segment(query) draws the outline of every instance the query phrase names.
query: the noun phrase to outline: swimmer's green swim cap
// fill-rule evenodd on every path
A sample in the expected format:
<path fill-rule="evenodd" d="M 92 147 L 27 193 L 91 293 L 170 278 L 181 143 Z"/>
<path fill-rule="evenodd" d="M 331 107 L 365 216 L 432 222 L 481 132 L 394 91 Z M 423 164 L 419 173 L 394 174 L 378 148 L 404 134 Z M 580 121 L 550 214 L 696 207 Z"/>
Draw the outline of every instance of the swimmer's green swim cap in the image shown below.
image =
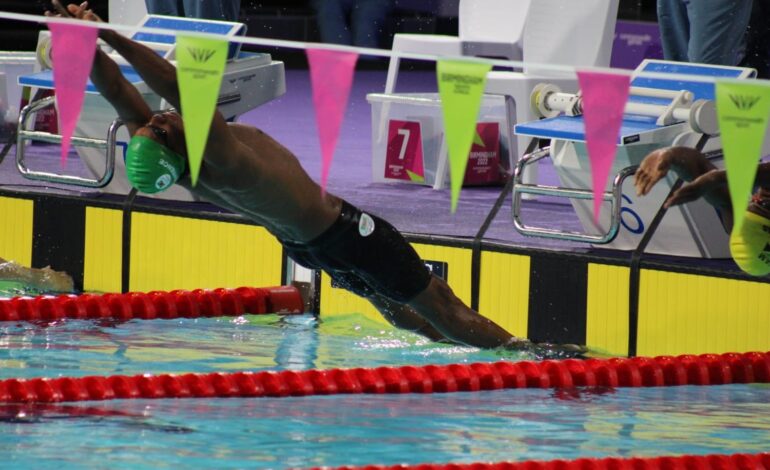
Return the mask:
<path fill-rule="evenodd" d="M 733 231 L 730 240 L 730 247 L 733 258 L 740 268 L 747 273 L 756 276 L 764 276 L 770 273 L 770 220 L 747 210 L 740 232 Z"/>
<path fill-rule="evenodd" d="M 185 158 L 156 141 L 144 136 L 134 136 L 130 141 L 126 153 L 126 159 L 125 163 L 128 180 L 138 190 L 145 193 L 156 193 L 164 191 L 177 182 L 185 169 Z"/>

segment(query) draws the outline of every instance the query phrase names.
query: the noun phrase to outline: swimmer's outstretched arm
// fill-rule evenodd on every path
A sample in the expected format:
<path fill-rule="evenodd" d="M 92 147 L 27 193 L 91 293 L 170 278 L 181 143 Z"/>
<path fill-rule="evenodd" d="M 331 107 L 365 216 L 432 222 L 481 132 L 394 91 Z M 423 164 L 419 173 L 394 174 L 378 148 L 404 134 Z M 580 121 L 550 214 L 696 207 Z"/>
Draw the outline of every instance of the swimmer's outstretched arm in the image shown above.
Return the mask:
<path fill-rule="evenodd" d="M 175 67 L 147 46 L 124 36 L 111 29 L 100 29 L 99 37 L 131 64 L 147 85 L 176 109 L 181 111 L 181 105 Z M 153 115 L 139 93 L 123 76 L 116 64 L 100 50 L 94 64 L 96 71 L 92 71 L 92 81 L 116 109 L 124 122 L 138 122 L 138 127 L 144 126 Z M 84 2 L 79 5 L 69 4 L 65 9 L 58 0 L 51 1 L 59 15 L 79 18 L 88 21 L 99 22 L 103 21 L 88 8 L 88 3 Z M 232 141 L 227 122 L 217 111 L 212 121 L 209 137 L 209 143 L 220 147 Z M 135 130 L 129 124 L 129 131 Z"/>
<path fill-rule="evenodd" d="M 665 202 L 665 207 L 686 203 L 702 197 L 710 204 L 720 210 L 725 216 L 729 216 L 731 208 L 729 193 L 727 189 L 726 179 L 721 176 L 724 172 L 711 163 L 701 151 L 687 147 L 668 147 L 651 152 L 645 157 L 636 172 L 634 182 L 638 195 L 645 195 L 649 193 L 653 186 L 667 174 L 669 170 L 673 170 L 680 178 L 687 182 Z"/>
<path fill-rule="evenodd" d="M 97 46 L 90 77 L 94 85 L 104 98 L 111 104 L 128 128 L 130 135 L 134 134 L 137 128 L 143 126 L 152 117 L 152 111 L 136 88 L 124 77 L 118 65 L 103 51 Z M 86 1 L 79 5 L 70 4 L 66 8 L 57 0 L 52 1 L 55 12 L 46 11 L 45 16 L 57 16 L 82 19 L 89 21 L 99 22 L 102 20 L 90 10 Z M 100 29 L 99 35 L 103 38 L 105 34 L 114 33 L 113 31 Z"/>
<path fill-rule="evenodd" d="M 102 39 L 132 65 L 148 86 L 175 108 L 180 111 L 182 110 L 176 72 L 176 67 L 144 44 L 134 41 L 112 30 L 104 29 L 99 33 Z M 209 145 L 221 146 L 229 143 L 232 139 L 228 125 L 223 116 L 217 110 L 212 121 L 209 137 Z M 99 21 L 97 18 L 91 21 Z"/>
<path fill-rule="evenodd" d="M 111 29 L 100 28 L 99 37 L 103 40 L 131 64 L 153 90 L 164 98 L 173 106 L 179 109 L 179 96 L 177 84 L 175 67 L 148 47 L 124 36 Z M 69 4 L 66 8 L 57 0 L 52 0 L 52 4 L 58 15 L 46 11 L 46 16 L 60 16 L 80 19 L 95 22 L 103 21 L 87 7 L 89 2 L 85 1 L 79 5 Z M 105 79 L 113 79 L 117 81 L 127 82 L 118 69 L 116 64 L 105 54 L 99 54 L 100 60 L 99 66 L 101 74 L 104 79 L 95 84 L 101 91 L 109 93 L 117 88 Z M 122 79 L 117 79 L 116 70 Z"/>
<path fill-rule="evenodd" d="M 711 205 L 717 209 L 723 226 L 726 231 L 731 231 L 733 222 L 732 207 L 727 183 L 725 170 L 719 169 L 707 159 L 703 153 L 695 149 L 687 147 L 667 147 L 652 152 L 644 158 L 635 175 L 635 185 L 638 195 L 646 195 L 659 180 L 666 176 L 669 170 L 673 170 L 685 183 L 663 203 L 666 208 L 694 201 L 702 197 Z M 770 176 L 769 171 L 764 172 Z"/>

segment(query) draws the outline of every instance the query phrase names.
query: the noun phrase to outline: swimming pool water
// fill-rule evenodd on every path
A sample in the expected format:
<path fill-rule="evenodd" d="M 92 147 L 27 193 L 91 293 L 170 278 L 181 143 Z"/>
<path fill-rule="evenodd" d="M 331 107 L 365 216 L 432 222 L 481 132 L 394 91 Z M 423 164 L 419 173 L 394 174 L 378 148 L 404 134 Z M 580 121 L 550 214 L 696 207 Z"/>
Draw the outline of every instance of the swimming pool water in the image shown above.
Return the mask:
<path fill-rule="evenodd" d="M 253 370 L 273 370 L 345 367 L 371 367 L 385 365 L 412 365 L 485 361 L 533 359 L 525 353 L 480 350 L 475 348 L 433 343 L 419 336 L 368 320 L 359 314 L 319 321 L 310 315 L 285 316 L 271 315 L 253 315 L 235 318 L 212 318 L 161 320 L 132 320 L 127 322 L 68 320 L 46 324 L 0 322 L 0 379 L 14 377 L 18 378 L 121 374 L 201 372 Z"/>
<path fill-rule="evenodd" d="M 646 456 L 767 451 L 770 446 L 770 389 L 758 386 L 732 385 L 728 386 L 555 391 L 551 390 L 509 390 L 489 392 L 419 395 L 350 395 L 267 399 L 167 400 L 135 400 L 38 406 L 0 406 L 0 460 L 16 468 L 274 468 L 379 464 L 541 460 L 564 458 L 619 456 Z"/>
<path fill-rule="evenodd" d="M 626 389 L 584 388 L 565 390 L 505 390 L 489 392 L 418 395 L 347 395 L 280 398 L 148 400 L 123 400 L 46 405 L 0 405 L 0 467 L 19 468 L 269 468 L 412 463 L 438 463 L 619 456 L 647 456 L 768 451 L 770 443 L 770 388 L 758 385 L 731 385 L 727 386 Z M 68 320 L 50 324 L 0 323 L 0 378 L 291 369 L 437 364 L 529 359 L 526 355 L 436 344 L 352 314 L 320 321 L 308 315 L 282 317 L 277 315 L 121 322 Z"/>

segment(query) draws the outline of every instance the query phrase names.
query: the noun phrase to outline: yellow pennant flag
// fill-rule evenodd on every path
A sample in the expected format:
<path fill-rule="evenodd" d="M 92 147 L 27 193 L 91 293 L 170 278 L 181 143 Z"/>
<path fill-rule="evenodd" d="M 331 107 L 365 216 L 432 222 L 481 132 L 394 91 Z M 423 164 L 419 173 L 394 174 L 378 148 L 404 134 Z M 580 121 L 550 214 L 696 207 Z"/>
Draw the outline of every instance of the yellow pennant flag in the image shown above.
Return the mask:
<path fill-rule="evenodd" d="M 176 42 L 177 79 L 179 86 L 180 99 L 185 129 L 185 137 L 192 184 L 196 185 L 209 133 L 211 123 L 216 109 L 216 105 L 227 58 L 228 42 L 222 40 L 179 35 Z"/>
<path fill-rule="evenodd" d="M 733 233 L 738 233 L 743 225 L 744 217 L 752 190 L 770 113 L 770 86 L 734 81 L 721 81 L 716 83 L 716 107 L 724 153 L 725 168 L 734 217 Z"/>
<path fill-rule="evenodd" d="M 441 100 L 445 133 L 449 156 L 451 188 L 451 211 L 455 213 L 464 178 L 469 155 L 476 131 L 477 118 L 486 81 L 486 76 L 492 65 L 478 62 L 451 60 L 439 60 L 437 65 L 438 85 Z"/>

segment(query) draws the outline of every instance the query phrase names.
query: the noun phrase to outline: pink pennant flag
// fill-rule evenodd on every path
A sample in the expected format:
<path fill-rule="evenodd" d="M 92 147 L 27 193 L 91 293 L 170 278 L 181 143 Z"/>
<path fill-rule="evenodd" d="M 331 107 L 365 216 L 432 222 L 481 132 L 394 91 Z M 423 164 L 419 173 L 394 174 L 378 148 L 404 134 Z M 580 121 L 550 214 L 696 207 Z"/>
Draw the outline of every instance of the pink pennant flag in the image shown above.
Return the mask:
<path fill-rule="evenodd" d="M 353 74 L 358 55 L 354 53 L 319 49 L 307 49 L 306 53 L 309 61 L 312 90 L 322 155 L 322 167 L 321 182 L 322 194 L 324 194 L 333 157 L 353 80 Z"/>
<path fill-rule="evenodd" d="M 594 220 L 598 223 L 602 197 L 616 153 L 624 109 L 629 96 L 629 76 L 597 72 L 577 71 L 578 78 L 582 96 L 586 142 L 592 176 L 592 185 L 594 200 Z"/>
<path fill-rule="evenodd" d="M 59 126 L 62 137 L 61 157 L 62 167 L 66 164 L 71 139 L 81 112 L 85 91 L 95 52 L 98 28 L 78 25 L 52 23 L 48 25 L 51 32 L 52 46 L 53 74 Z"/>

